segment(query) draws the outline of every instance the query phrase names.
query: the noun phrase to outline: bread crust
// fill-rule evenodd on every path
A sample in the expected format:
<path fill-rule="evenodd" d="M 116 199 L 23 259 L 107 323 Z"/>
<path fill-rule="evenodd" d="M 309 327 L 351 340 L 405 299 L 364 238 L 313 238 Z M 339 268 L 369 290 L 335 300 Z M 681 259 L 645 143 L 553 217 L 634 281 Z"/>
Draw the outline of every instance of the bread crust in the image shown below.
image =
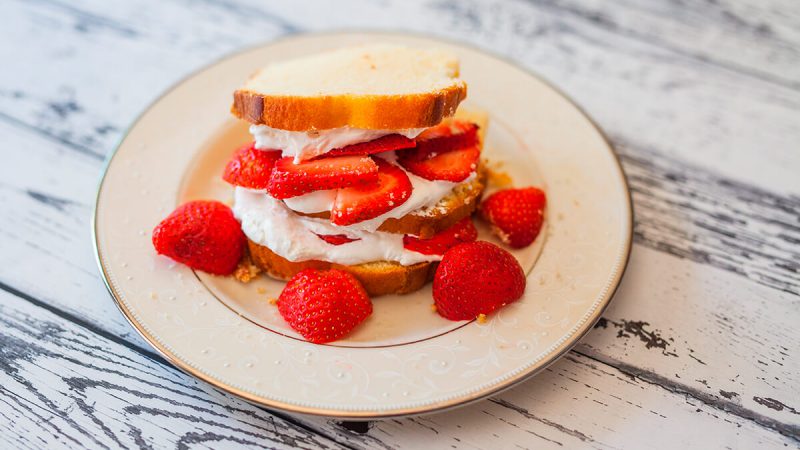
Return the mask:
<path fill-rule="evenodd" d="M 253 91 L 240 89 L 234 92 L 231 112 L 237 117 L 254 124 L 262 124 L 274 128 L 293 131 L 323 130 L 346 126 L 365 129 L 401 129 L 430 127 L 438 124 L 441 120 L 454 114 L 460 102 L 466 98 L 467 88 L 463 81 L 438 91 L 415 94 L 393 95 L 344 95 L 307 97 L 303 96 L 280 96 L 264 95 Z"/>
<path fill-rule="evenodd" d="M 407 266 L 403 266 L 397 263 L 383 261 L 378 263 L 368 263 L 350 266 L 320 261 L 310 261 L 292 262 L 272 252 L 268 247 L 262 246 L 248 239 L 248 245 L 251 259 L 253 263 L 270 276 L 281 280 L 287 280 L 302 270 L 311 268 L 320 270 L 335 269 L 346 271 L 354 275 L 361 283 L 370 296 L 376 296 L 390 294 L 405 294 L 418 290 L 431 280 L 438 264 L 425 262 Z"/>

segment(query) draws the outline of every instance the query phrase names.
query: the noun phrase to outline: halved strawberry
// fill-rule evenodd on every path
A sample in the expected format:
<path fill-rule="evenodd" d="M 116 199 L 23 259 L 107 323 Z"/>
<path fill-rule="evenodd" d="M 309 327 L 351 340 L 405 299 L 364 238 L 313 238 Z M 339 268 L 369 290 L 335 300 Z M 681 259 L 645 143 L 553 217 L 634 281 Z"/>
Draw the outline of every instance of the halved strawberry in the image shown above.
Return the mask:
<path fill-rule="evenodd" d="M 399 134 L 390 134 L 371 141 L 350 145 L 332 150 L 323 155 L 324 157 L 350 155 L 367 155 L 389 151 L 394 151 L 402 149 L 412 148 L 416 146 L 415 141 Z"/>
<path fill-rule="evenodd" d="M 247 246 L 247 241 L 239 223 L 228 206 L 216 201 L 199 200 L 186 203 L 178 207 L 153 230 L 152 241 L 156 251 L 192 268 L 219 275 L 228 275 L 235 270 Z"/>
<path fill-rule="evenodd" d="M 408 158 L 403 155 L 399 156 L 398 161 L 402 166 L 412 173 L 425 179 L 430 180 L 444 180 L 454 182 L 460 182 L 467 178 L 470 174 L 476 170 L 480 152 L 478 146 L 473 146 L 435 155 L 427 159 L 417 160 Z"/>
<path fill-rule="evenodd" d="M 405 160 L 423 160 L 444 153 L 459 149 L 476 146 L 478 145 L 478 125 L 468 122 L 455 120 L 428 129 L 416 138 L 416 147 L 411 149 L 403 150 L 397 154 Z"/>
<path fill-rule="evenodd" d="M 268 184 L 273 167 L 276 161 L 281 158 L 281 150 L 260 150 L 255 148 L 255 141 L 242 147 L 235 151 L 231 159 L 226 166 L 222 178 L 227 182 L 234 185 L 254 189 L 265 189 Z"/>
<path fill-rule="evenodd" d="M 274 198 L 283 199 L 292 197 L 315 191 L 348 187 L 358 183 L 370 182 L 376 180 L 378 176 L 378 167 L 373 160 L 368 157 L 358 156 L 340 156 L 313 160 L 295 164 L 292 157 L 286 157 L 279 159 L 275 164 L 267 188 L 268 193 Z"/>
<path fill-rule="evenodd" d="M 478 241 L 470 243 L 459 244 L 446 252 L 434 275 L 432 290 L 436 310 L 441 316 L 450 320 L 472 320 L 482 314 L 489 314 L 502 307 L 519 299 L 524 292 L 526 285 L 525 273 L 516 258 L 505 250 L 489 242 Z"/>
<path fill-rule="evenodd" d="M 373 159 L 379 168 L 376 181 L 364 183 L 341 189 L 337 193 L 331 213 L 331 222 L 337 225 L 349 225 L 379 216 L 403 204 L 410 197 L 413 187 L 408 177 L 402 169 L 380 158 Z"/>
<path fill-rule="evenodd" d="M 443 255 L 450 248 L 458 244 L 468 242 L 472 242 L 477 239 L 478 233 L 470 217 L 466 217 L 448 228 L 438 233 L 431 238 L 427 239 L 422 239 L 407 235 L 403 237 L 403 243 L 405 248 L 416 252 L 428 255 Z"/>
<path fill-rule="evenodd" d="M 361 239 L 356 239 L 350 238 L 346 235 L 342 234 L 334 235 L 323 235 L 317 234 L 318 237 L 323 240 L 330 244 L 335 245 L 340 245 L 359 240 Z"/>
<path fill-rule="evenodd" d="M 545 192 L 538 188 L 529 187 L 518 189 L 508 189 L 496 192 L 483 201 L 480 206 L 481 216 L 491 224 L 493 232 L 505 243 L 514 248 L 521 248 L 532 244 L 539 234 L 543 225 L 544 217 L 544 211 L 547 202 Z"/>

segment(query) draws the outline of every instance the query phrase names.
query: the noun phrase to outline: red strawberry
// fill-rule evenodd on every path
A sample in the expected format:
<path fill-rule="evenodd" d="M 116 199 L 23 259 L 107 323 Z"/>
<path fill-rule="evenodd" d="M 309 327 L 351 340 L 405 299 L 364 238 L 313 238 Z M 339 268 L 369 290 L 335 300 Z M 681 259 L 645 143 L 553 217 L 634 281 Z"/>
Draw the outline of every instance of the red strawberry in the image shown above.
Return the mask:
<path fill-rule="evenodd" d="M 404 247 L 409 250 L 428 255 L 443 255 L 450 248 L 460 243 L 476 241 L 478 233 L 470 217 L 466 217 L 449 228 L 438 233 L 431 238 L 427 239 L 422 239 L 407 235 L 403 239 Z"/>
<path fill-rule="evenodd" d="M 541 231 L 546 203 L 546 197 L 543 191 L 534 187 L 519 189 L 510 189 L 497 192 L 482 202 L 480 208 L 481 216 L 490 223 L 495 234 L 499 236 L 502 241 L 514 248 L 520 248 L 530 245 L 536 238 Z"/>
<path fill-rule="evenodd" d="M 192 268 L 219 275 L 225 275 L 233 272 L 243 255 L 246 241 L 239 223 L 228 206 L 216 201 L 193 201 L 181 205 L 155 227 L 152 236 L 152 241 L 156 251 Z"/>
<path fill-rule="evenodd" d="M 377 217 L 401 205 L 410 197 L 412 190 L 412 185 L 406 173 L 398 167 L 380 158 L 375 158 L 375 162 L 379 168 L 377 181 L 361 184 L 339 190 L 336 197 L 331 213 L 331 222 L 337 225 L 345 226 Z"/>
<path fill-rule="evenodd" d="M 332 150 L 324 155 L 324 157 L 347 155 L 366 155 L 415 147 L 416 143 L 415 141 L 399 134 L 390 134 L 371 141 L 355 144 Z"/>
<path fill-rule="evenodd" d="M 234 185 L 254 189 L 266 189 L 274 164 L 281 156 L 281 150 L 260 150 L 255 148 L 255 143 L 253 142 L 238 149 L 233 155 L 232 159 L 227 163 L 222 177 L 227 182 Z"/>
<path fill-rule="evenodd" d="M 510 253 L 495 245 L 484 241 L 458 244 L 446 252 L 435 273 L 433 283 L 433 295 L 437 311 L 441 316 L 450 320 L 473 320 L 480 314 L 489 314 L 501 307 L 520 298 L 525 290 L 526 280 L 524 272 L 518 262 Z"/>
<path fill-rule="evenodd" d="M 427 159 L 417 160 L 400 155 L 398 161 L 406 169 L 416 175 L 428 180 L 444 180 L 454 182 L 460 182 L 466 179 L 470 174 L 476 170 L 480 151 L 477 146 L 473 146 L 435 155 Z"/>
<path fill-rule="evenodd" d="M 359 240 L 360 239 L 356 239 L 350 238 L 346 235 L 342 234 L 334 235 L 321 235 L 317 234 L 318 237 L 323 240 L 330 244 L 335 245 L 340 245 Z"/>
<path fill-rule="evenodd" d="M 452 121 L 449 123 L 443 124 L 430 128 L 417 137 L 416 142 L 416 148 L 407 149 L 399 152 L 398 155 L 407 160 L 423 160 L 436 155 L 459 149 L 476 146 L 478 145 L 478 138 L 477 134 L 478 126 L 472 123 L 461 121 Z"/>
<path fill-rule="evenodd" d="M 275 198 L 284 199 L 315 191 L 347 187 L 359 183 L 377 180 L 378 167 L 373 160 L 368 157 L 358 156 L 340 156 L 338 157 L 324 158 L 307 161 L 295 164 L 292 157 L 283 157 L 276 162 L 267 187 L 268 193 Z"/>
<path fill-rule="evenodd" d="M 304 269 L 291 278 L 281 293 L 278 300 L 278 308 L 281 315 L 291 327 L 309 341 L 320 344 L 340 339 L 351 331 L 372 313 L 372 303 L 365 290 L 356 278 L 347 272 L 336 270 L 328 270 Z"/>
<path fill-rule="evenodd" d="M 417 136 L 416 140 L 421 141 L 467 133 L 473 128 L 477 129 L 477 125 L 473 123 L 458 119 L 450 119 L 444 121 L 437 125 L 427 129 Z"/>

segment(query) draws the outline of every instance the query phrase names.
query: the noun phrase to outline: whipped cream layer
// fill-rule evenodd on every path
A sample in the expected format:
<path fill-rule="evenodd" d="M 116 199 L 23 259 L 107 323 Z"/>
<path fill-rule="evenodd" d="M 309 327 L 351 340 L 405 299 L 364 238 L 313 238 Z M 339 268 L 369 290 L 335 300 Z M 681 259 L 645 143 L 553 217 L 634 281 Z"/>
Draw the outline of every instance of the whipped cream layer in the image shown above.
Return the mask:
<path fill-rule="evenodd" d="M 283 156 L 293 156 L 296 163 L 304 161 L 323 154 L 335 149 L 358 143 L 367 142 L 391 134 L 399 134 L 411 139 L 416 137 L 427 128 L 404 129 L 398 130 L 364 129 L 345 127 L 323 130 L 301 131 L 291 131 L 273 128 L 263 125 L 251 125 L 249 129 L 255 140 L 255 148 L 264 150 L 271 149 L 281 149 Z"/>
<path fill-rule="evenodd" d="M 301 216 L 294 213 L 281 201 L 273 198 L 262 192 L 236 186 L 235 193 L 234 215 L 241 222 L 243 231 L 248 238 L 290 261 L 320 260 L 347 265 L 352 265 L 378 261 L 394 261 L 406 266 L 424 262 L 438 261 L 442 258 L 437 255 L 426 255 L 405 249 L 403 245 L 403 235 L 381 232 L 372 232 L 336 227 L 327 220 Z M 350 238 L 359 240 L 340 245 L 329 244 L 316 235 L 336 235 L 345 234 Z"/>

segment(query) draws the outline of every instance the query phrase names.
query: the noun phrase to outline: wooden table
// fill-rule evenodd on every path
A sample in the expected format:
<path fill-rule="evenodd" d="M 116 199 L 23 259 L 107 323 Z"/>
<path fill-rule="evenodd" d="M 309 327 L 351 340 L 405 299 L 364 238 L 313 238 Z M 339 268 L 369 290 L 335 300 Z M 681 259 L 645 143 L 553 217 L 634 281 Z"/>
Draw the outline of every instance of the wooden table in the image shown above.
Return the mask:
<path fill-rule="evenodd" d="M 795 448 L 800 446 L 800 5 L 795 0 L 658 2 L 653 0 L 432 1 L 236 2 L 228 0 L 107 2 L 99 0 L 0 1 L 0 133 L 3 162 L 0 175 L 0 447 L 16 449 L 54 447 L 229 447 L 238 445 L 289 448 L 682 448 Z M 94 262 L 89 223 L 103 161 L 138 114 L 171 84 L 226 53 L 292 33 L 347 27 L 413 30 L 467 42 L 517 61 L 558 85 L 587 110 L 607 132 L 619 152 L 632 187 L 636 212 L 635 243 L 629 268 L 614 302 L 593 331 L 569 354 L 535 378 L 492 399 L 435 416 L 355 424 L 267 411 L 217 391 L 175 370 L 136 335 L 110 300 Z"/>

